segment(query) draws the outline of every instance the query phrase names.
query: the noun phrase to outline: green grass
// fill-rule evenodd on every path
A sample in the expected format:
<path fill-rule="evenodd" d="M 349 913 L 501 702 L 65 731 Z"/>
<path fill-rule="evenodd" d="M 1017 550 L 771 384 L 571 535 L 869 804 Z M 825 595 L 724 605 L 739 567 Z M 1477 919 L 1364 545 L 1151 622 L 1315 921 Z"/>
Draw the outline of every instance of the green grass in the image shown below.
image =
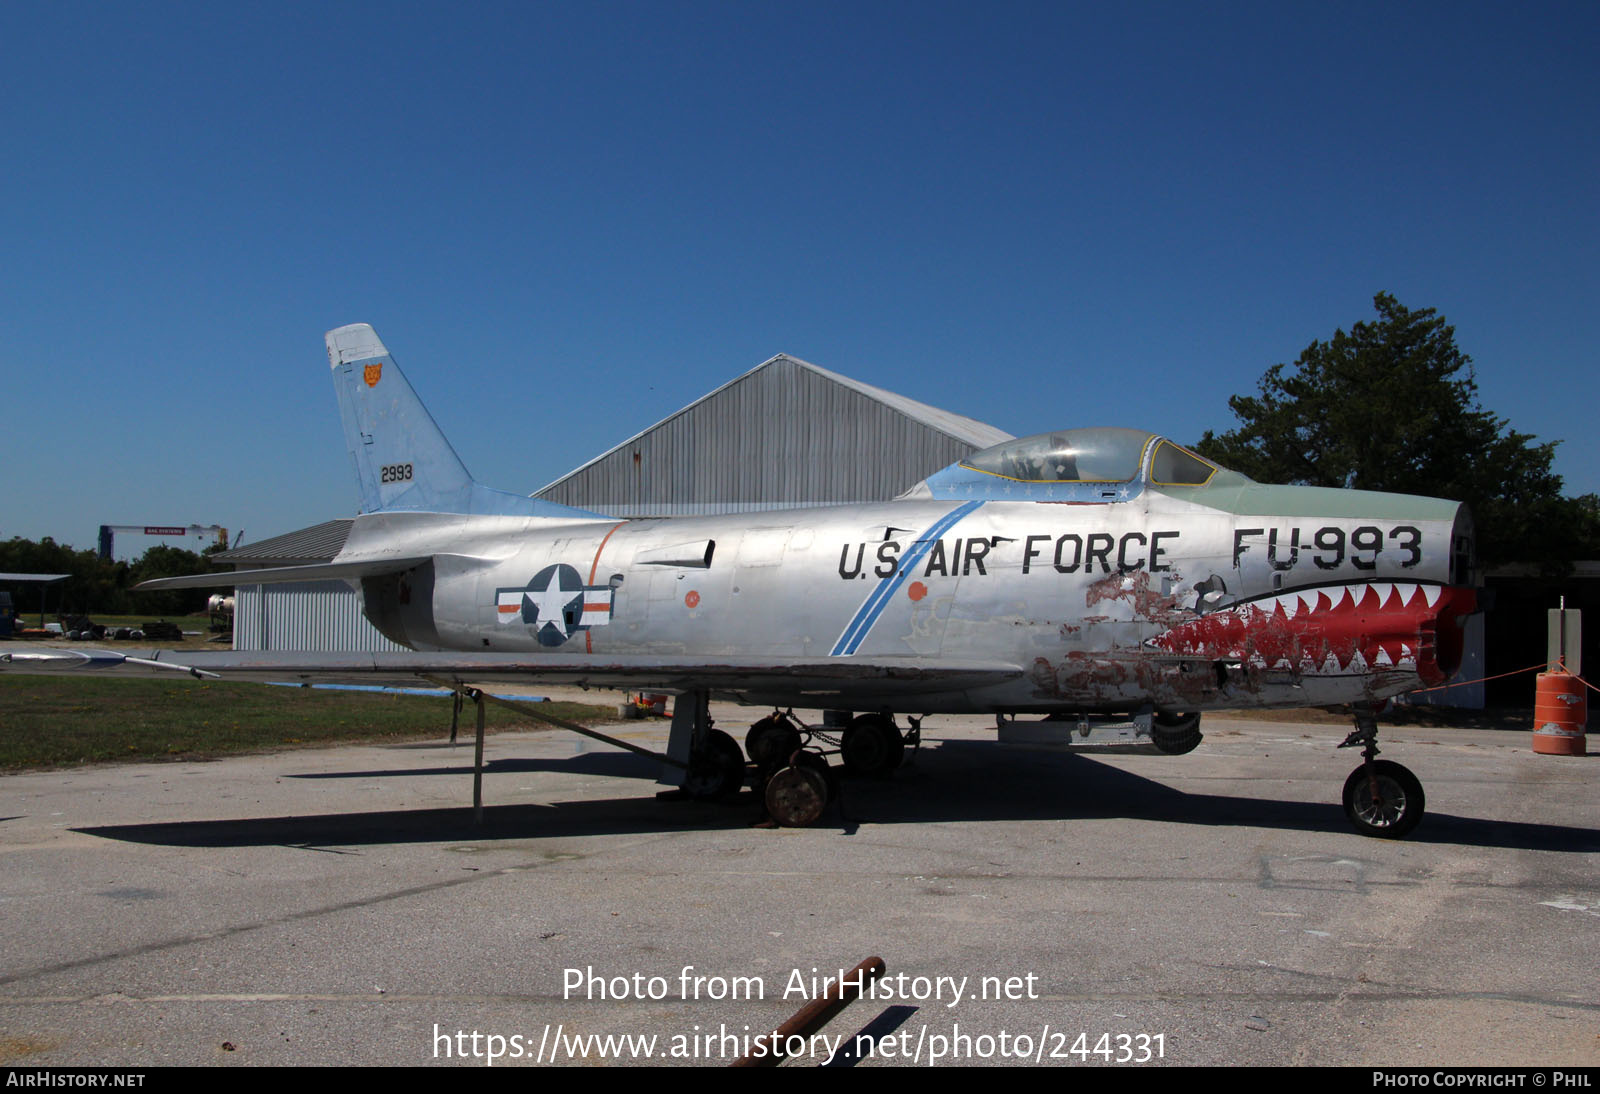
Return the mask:
<path fill-rule="evenodd" d="M 449 697 L 392 695 L 188 680 L 130 680 L 8 675 L 0 677 L 0 772 L 110 762 L 196 760 L 236 754 L 342 743 L 438 738 L 448 735 L 451 709 Z M 539 707 L 554 716 L 588 725 L 615 720 L 615 707 L 548 702 Z M 487 732 L 540 728 L 544 725 L 489 703 L 486 718 Z M 475 713 L 470 703 L 463 708 L 460 726 L 461 739 L 470 741 L 475 731 Z"/>

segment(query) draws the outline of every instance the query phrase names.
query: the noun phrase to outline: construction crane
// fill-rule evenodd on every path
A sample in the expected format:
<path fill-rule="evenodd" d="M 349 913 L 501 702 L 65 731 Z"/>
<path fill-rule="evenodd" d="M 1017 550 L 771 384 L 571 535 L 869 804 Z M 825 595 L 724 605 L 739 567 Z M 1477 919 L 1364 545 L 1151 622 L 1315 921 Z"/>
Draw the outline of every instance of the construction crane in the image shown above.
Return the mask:
<path fill-rule="evenodd" d="M 185 537 L 191 535 L 215 534 L 217 546 L 226 548 L 228 544 L 228 534 L 227 529 L 217 525 L 204 526 L 192 524 L 186 526 L 168 525 L 103 525 L 99 526 L 99 557 L 106 562 L 113 559 L 113 540 L 116 533 L 131 533 L 153 536 Z"/>

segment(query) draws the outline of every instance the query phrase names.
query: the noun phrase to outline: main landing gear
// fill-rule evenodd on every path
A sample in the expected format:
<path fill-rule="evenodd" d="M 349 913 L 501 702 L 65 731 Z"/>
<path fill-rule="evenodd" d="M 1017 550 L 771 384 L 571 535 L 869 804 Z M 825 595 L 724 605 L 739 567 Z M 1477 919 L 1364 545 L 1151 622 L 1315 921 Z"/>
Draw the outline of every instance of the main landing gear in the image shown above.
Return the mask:
<path fill-rule="evenodd" d="M 674 706 L 673 718 L 665 760 L 676 772 L 663 772 L 661 781 L 677 788 L 662 792 L 665 797 L 686 797 L 703 800 L 723 800 L 736 796 L 744 785 L 745 773 L 744 757 L 734 739 L 724 732 L 714 729 L 709 714 L 709 694 L 703 690 L 682 693 Z"/>
<path fill-rule="evenodd" d="M 1425 810 L 1425 797 L 1421 783 L 1411 771 L 1398 763 L 1377 760 L 1376 720 L 1372 710 L 1359 708 L 1354 711 L 1356 727 L 1338 747 L 1362 746 L 1363 764 L 1354 770 L 1346 780 L 1343 791 L 1343 804 L 1347 817 L 1359 833 L 1377 838 L 1401 839 L 1414 829 L 1421 820 Z"/>
<path fill-rule="evenodd" d="M 890 716 L 884 714 L 866 713 L 853 718 L 843 732 L 841 740 L 841 759 L 846 769 L 852 773 L 875 778 L 886 778 L 903 763 L 906 742 Z M 914 723 L 913 733 L 919 732 Z"/>
<path fill-rule="evenodd" d="M 804 826 L 817 820 L 830 801 L 838 797 L 837 769 L 829 764 L 827 755 L 838 754 L 847 773 L 884 779 L 904 762 L 907 747 L 920 745 L 920 719 L 911 719 L 911 729 L 903 733 L 889 714 L 865 713 L 852 718 L 841 731 L 804 725 L 791 711 L 776 711 L 752 724 L 745 737 L 743 754 L 731 736 L 711 727 L 706 693 L 689 692 L 681 695 L 674 714 L 673 743 L 669 743 L 668 758 L 683 768 L 680 789 L 672 794 L 702 799 L 729 799 L 749 783 L 760 792 L 770 818 L 782 826 Z"/>
<path fill-rule="evenodd" d="M 683 787 L 690 797 L 705 800 L 719 800 L 735 797 L 743 786 L 745 770 L 744 757 L 734 739 L 725 732 L 713 729 L 708 731 L 692 751 Z"/>
<path fill-rule="evenodd" d="M 1160 752 L 1171 755 L 1185 754 L 1194 750 L 1202 741 L 1203 735 L 1199 728 L 1201 717 L 1200 713 L 1172 713 L 1154 713 L 1150 733 L 1151 741 Z"/>
<path fill-rule="evenodd" d="M 755 784 L 761 791 L 767 813 L 773 822 L 784 827 L 803 827 L 819 819 L 828 802 L 837 792 L 834 773 L 821 753 L 806 749 L 811 733 L 791 712 L 774 712 L 752 725 L 746 736 L 745 748 L 755 768 Z"/>
<path fill-rule="evenodd" d="M 844 770 L 852 775 L 884 779 L 904 762 L 906 747 L 920 745 L 920 719 L 912 718 L 910 731 L 903 734 L 889 714 L 865 713 L 851 719 L 836 739 L 825 730 L 804 725 L 790 712 L 775 712 L 755 723 L 746 737 L 746 750 L 756 768 L 757 786 L 764 788 L 764 799 L 770 818 L 784 827 L 806 826 L 819 818 L 829 801 L 838 796 L 837 769 L 830 767 L 821 745 L 836 746 Z"/>

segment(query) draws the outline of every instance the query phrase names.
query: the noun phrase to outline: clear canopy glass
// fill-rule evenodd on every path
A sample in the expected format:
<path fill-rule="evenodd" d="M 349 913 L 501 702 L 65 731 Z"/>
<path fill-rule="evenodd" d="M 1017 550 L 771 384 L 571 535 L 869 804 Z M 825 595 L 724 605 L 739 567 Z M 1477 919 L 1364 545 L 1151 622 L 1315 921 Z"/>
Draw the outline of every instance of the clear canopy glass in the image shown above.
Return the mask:
<path fill-rule="evenodd" d="M 1151 450 L 1150 482 L 1163 485 L 1199 485 L 1206 482 L 1218 468 L 1185 449 L 1145 431 L 1112 427 L 1102 427 L 1053 432 L 1007 441 L 980 452 L 961 462 L 969 468 L 1021 482 L 1060 483 L 1126 483 L 1139 477 L 1146 452 Z"/>

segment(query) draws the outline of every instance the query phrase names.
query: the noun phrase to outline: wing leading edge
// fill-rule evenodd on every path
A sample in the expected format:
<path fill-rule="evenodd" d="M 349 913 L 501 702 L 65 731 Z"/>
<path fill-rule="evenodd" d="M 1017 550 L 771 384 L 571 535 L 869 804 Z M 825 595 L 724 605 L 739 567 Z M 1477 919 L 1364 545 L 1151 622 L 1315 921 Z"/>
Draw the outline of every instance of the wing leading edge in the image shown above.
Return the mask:
<path fill-rule="evenodd" d="M 938 663 L 896 658 L 769 658 L 731 657 L 710 660 L 686 657 L 637 655 L 615 656 L 413 652 L 324 653 L 275 651 L 253 652 L 152 650 L 134 655 L 100 649 L 33 647 L 0 653 L 0 670 L 26 674 L 96 673 L 123 676 L 169 675 L 175 672 L 248 681 L 411 685 L 427 678 L 461 684 L 525 680 L 554 685 L 731 693 L 764 702 L 771 696 L 798 696 L 861 706 L 878 705 L 890 697 L 927 697 L 983 689 L 1012 681 L 1023 675 L 1019 666 L 999 662 L 957 661 Z"/>

